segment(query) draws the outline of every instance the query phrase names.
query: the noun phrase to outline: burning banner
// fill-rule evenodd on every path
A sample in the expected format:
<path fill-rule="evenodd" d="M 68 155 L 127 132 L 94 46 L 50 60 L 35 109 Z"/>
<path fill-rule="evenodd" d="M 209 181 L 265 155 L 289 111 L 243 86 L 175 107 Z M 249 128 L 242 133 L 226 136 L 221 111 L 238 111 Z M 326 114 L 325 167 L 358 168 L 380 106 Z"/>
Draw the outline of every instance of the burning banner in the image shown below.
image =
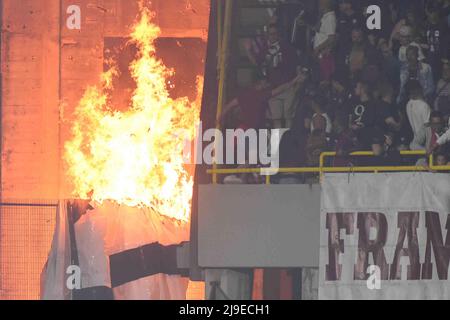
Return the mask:
<path fill-rule="evenodd" d="M 195 128 L 199 121 L 200 101 L 202 90 L 202 79 L 198 78 L 198 98 L 192 102 L 186 97 L 174 99 L 169 96 L 167 79 L 173 74 L 156 55 L 155 42 L 161 31 L 152 21 L 154 14 L 142 5 L 140 19 L 133 28 L 130 43 L 139 49 L 136 58 L 128 68 L 137 87 L 125 112 L 123 106 L 113 106 L 109 94 L 113 89 L 113 80 L 119 73 L 114 66 L 102 75 L 100 85 L 87 89 L 77 108 L 72 129 L 73 138 L 65 144 L 65 159 L 68 166 L 68 175 L 73 183 L 75 198 L 90 200 L 66 202 L 60 204 L 55 235 L 50 256 L 43 273 L 42 298 L 47 299 L 82 298 L 149 299 L 185 299 L 188 282 L 186 270 L 179 268 L 179 253 L 183 243 L 189 241 L 189 226 L 193 181 L 192 172 L 184 163 L 183 152 L 187 141 L 193 140 Z M 81 287 L 73 291 L 68 290 L 66 269 L 72 265 L 79 266 L 81 273 Z"/>
<path fill-rule="evenodd" d="M 156 213 L 152 209 L 123 206 L 111 201 L 106 201 L 98 206 L 87 201 L 62 201 L 59 206 L 56 229 L 51 252 L 42 276 L 42 299 L 60 300 L 65 299 L 118 299 L 167 300 L 172 299 L 181 300 L 185 299 L 189 281 L 187 265 L 180 266 L 183 245 L 189 238 L 189 230 L 185 223 Z M 80 274 L 72 273 L 74 266 L 79 268 Z"/>
<path fill-rule="evenodd" d="M 392 174 L 327 174 L 322 185 L 319 299 L 448 299 L 450 295 L 449 269 L 450 247 L 450 198 L 446 190 L 450 189 L 450 182 L 447 174 L 425 173 L 396 173 Z M 398 193 L 392 190 L 402 190 L 400 198 Z"/>

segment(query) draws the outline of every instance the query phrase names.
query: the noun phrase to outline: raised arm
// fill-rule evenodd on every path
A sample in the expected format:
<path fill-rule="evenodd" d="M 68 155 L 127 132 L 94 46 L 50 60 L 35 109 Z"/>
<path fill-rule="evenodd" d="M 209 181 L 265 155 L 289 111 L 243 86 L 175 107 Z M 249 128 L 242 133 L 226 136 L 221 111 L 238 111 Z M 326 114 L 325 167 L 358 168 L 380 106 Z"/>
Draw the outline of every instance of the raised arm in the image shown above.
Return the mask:
<path fill-rule="evenodd" d="M 449 129 L 438 139 L 436 143 L 428 148 L 427 153 L 429 155 L 433 153 L 436 149 L 450 142 L 450 129 Z"/>
<path fill-rule="evenodd" d="M 275 97 L 279 95 L 285 91 L 295 86 L 295 85 L 303 83 L 306 79 L 306 77 L 302 74 L 301 74 L 297 76 L 292 80 L 273 89 L 272 92 L 272 97 Z"/>
<path fill-rule="evenodd" d="M 231 111 L 237 107 L 238 107 L 239 103 L 237 98 L 235 98 L 226 105 L 223 109 L 221 114 L 219 114 L 217 119 L 216 120 L 217 124 L 222 124 L 225 118 L 229 113 Z"/>

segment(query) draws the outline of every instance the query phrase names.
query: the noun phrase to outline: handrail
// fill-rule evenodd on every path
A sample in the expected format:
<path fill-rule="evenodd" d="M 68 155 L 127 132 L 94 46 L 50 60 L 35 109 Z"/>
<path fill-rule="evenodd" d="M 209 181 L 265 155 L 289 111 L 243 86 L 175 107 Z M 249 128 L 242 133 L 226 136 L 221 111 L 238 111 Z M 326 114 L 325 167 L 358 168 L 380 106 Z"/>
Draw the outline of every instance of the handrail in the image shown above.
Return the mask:
<path fill-rule="evenodd" d="M 218 64 L 219 68 L 218 72 L 219 74 L 218 97 L 216 115 L 216 120 L 222 113 L 222 111 L 225 100 L 226 85 L 227 79 L 226 80 L 227 72 L 229 51 L 229 47 L 231 36 L 231 26 L 233 15 L 233 4 L 234 0 L 226 0 L 225 5 L 225 11 L 223 19 L 222 16 L 222 7 L 219 11 L 220 16 L 218 16 L 218 24 L 221 25 L 218 29 L 218 34 L 220 38 L 218 40 L 218 49 L 219 55 Z M 213 182 L 216 183 L 217 176 L 213 174 Z M 221 129 L 219 121 L 216 125 L 216 129 Z M 216 169 L 218 167 L 215 161 L 212 168 Z M 221 7 L 223 3 L 219 2 L 218 6 Z M 216 136 L 214 142 L 218 141 L 218 137 Z"/>
<path fill-rule="evenodd" d="M 403 150 L 405 151 L 400 151 L 400 155 L 407 156 L 416 156 L 427 155 L 426 150 Z M 319 162 L 320 168 L 324 168 L 325 157 L 335 157 L 338 153 L 334 151 L 335 152 L 325 152 L 321 153 Z M 399 170 L 395 169 L 391 170 L 387 170 L 387 168 L 398 168 L 399 166 L 390 166 L 386 167 L 372 167 L 376 169 L 370 171 L 378 172 L 381 171 L 418 171 L 417 169 L 405 170 Z M 374 156 L 374 152 L 370 151 L 357 151 L 349 154 L 349 156 Z M 349 167 L 353 169 L 349 172 L 359 171 L 360 167 Z M 401 166 L 405 168 L 409 167 L 411 168 L 416 166 Z M 320 173 L 321 179 L 323 176 L 323 169 Z M 426 169 L 428 168 L 422 167 Z M 418 166 L 421 167 L 423 166 Z"/>
<path fill-rule="evenodd" d="M 356 167 L 324 167 L 324 161 L 326 157 L 331 157 L 336 156 L 336 152 L 323 152 L 320 156 L 319 167 L 287 168 L 272 169 L 268 168 L 262 168 L 218 169 L 210 169 L 206 172 L 215 176 L 222 174 L 239 174 L 252 173 L 261 174 L 263 170 L 266 173 L 320 173 L 321 177 L 327 172 L 346 172 L 350 173 L 355 172 L 375 172 L 418 171 L 426 171 L 430 170 L 437 171 L 450 171 L 450 166 L 437 166 L 433 165 L 433 155 L 430 155 L 430 166 L 378 166 Z M 426 152 L 422 150 L 412 151 L 408 150 L 406 151 L 401 151 L 400 154 L 406 156 L 419 155 L 426 155 Z M 368 151 L 359 151 L 348 154 L 351 156 L 373 156 L 375 153 Z M 271 176 L 266 174 L 266 184 L 270 184 Z M 213 184 L 217 184 L 217 179 L 213 180 Z"/>

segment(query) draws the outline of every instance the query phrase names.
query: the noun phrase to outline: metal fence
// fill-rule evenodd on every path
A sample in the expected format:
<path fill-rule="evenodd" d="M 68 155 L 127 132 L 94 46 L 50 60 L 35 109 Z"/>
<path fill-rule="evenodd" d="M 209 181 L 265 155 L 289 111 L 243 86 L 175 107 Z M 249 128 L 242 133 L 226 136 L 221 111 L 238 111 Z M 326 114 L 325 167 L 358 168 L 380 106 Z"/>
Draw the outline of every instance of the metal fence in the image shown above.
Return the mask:
<path fill-rule="evenodd" d="M 427 155 L 425 151 L 420 150 L 412 151 L 401 151 L 400 153 L 403 157 L 410 156 L 422 156 L 428 158 L 428 165 L 417 165 L 381 166 L 371 166 L 341 167 L 325 166 L 325 159 L 328 157 L 335 157 L 337 152 L 323 152 L 320 157 L 319 167 L 284 168 L 277 168 L 273 169 L 269 168 L 256 168 L 252 167 L 248 168 L 217 169 L 217 164 L 206 172 L 211 175 L 213 184 L 217 184 L 218 179 L 218 175 L 245 174 L 251 173 L 264 175 L 266 180 L 266 184 L 271 184 L 271 176 L 266 173 L 317 173 L 322 177 L 324 173 L 337 172 L 351 173 L 360 172 L 413 172 L 420 171 L 446 172 L 450 171 L 450 166 L 442 166 L 434 165 L 434 155 Z M 360 151 L 349 154 L 351 157 L 374 156 L 374 153 L 369 151 Z"/>
<path fill-rule="evenodd" d="M 40 275 L 47 259 L 48 254 L 50 250 L 55 224 L 57 206 L 57 202 L 43 201 L 5 201 L 0 203 L 0 300 L 35 300 L 40 298 Z"/>

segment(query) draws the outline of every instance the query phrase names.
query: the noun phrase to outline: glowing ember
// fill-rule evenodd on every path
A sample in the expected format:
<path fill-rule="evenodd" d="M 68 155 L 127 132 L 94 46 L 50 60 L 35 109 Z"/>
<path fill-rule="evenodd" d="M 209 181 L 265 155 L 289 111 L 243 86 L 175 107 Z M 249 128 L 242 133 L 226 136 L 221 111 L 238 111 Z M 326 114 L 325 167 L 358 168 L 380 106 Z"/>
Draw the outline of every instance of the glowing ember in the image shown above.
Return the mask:
<path fill-rule="evenodd" d="M 183 164 L 183 151 L 186 141 L 193 139 L 194 130 L 199 118 L 200 98 L 193 102 L 186 98 L 172 99 L 169 95 L 166 84 L 166 79 L 173 74 L 156 56 L 155 41 L 161 33 L 159 27 L 152 23 L 153 13 L 142 7 L 140 21 L 134 26 L 130 41 L 139 49 L 136 59 L 130 64 L 130 71 L 137 87 L 134 93 L 128 110 L 124 112 L 113 111 L 108 94 L 112 87 L 112 78 L 118 75 L 115 67 L 103 74 L 101 84 L 87 89 L 76 110 L 76 119 L 72 128 L 73 139 L 65 144 L 65 158 L 68 164 L 68 173 L 74 184 L 75 192 L 74 196 L 81 198 L 91 198 L 96 201 L 112 200 L 128 206 L 145 206 L 153 208 L 158 213 L 181 220 L 189 221 L 192 192 L 192 177 Z M 200 94 L 203 81 L 199 76 L 198 85 Z"/>

